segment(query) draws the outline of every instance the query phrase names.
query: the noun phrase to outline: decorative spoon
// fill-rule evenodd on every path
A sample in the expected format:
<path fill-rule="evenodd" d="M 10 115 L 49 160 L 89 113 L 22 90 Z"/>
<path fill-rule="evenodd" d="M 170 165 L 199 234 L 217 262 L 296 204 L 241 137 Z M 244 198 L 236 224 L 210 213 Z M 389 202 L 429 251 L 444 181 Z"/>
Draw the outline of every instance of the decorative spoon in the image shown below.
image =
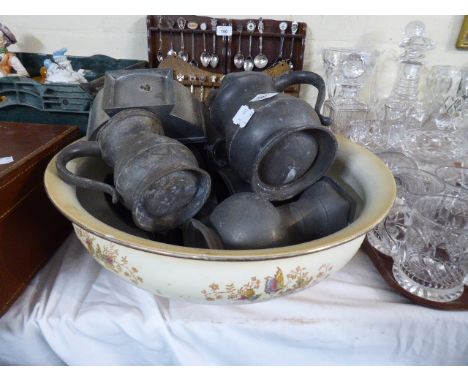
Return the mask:
<path fill-rule="evenodd" d="M 201 75 L 199 78 L 200 82 L 201 82 L 200 93 L 200 101 L 203 101 L 204 99 L 204 82 L 206 81 L 206 77 L 205 75 Z"/>
<path fill-rule="evenodd" d="M 187 25 L 190 30 L 191 28 L 192 32 L 192 42 L 191 40 L 192 45 L 191 50 L 192 58 L 190 62 L 190 64 L 195 66 L 198 67 L 198 63 L 195 58 L 195 36 L 194 29 L 195 31 L 198 27 L 198 23 L 191 21 L 187 24 Z"/>
<path fill-rule="evenodd" d="M 230 27 L 231 33 L 230 35 L 226 37 L 227 46 L 226 59 L 226 63 L 230 62 L 231 58 L 232 39 L 232 33 L 233 25 L 231 20 L 229 18 L 228 20 L 228 26 Z M 227 72 L 230 72 L 230 66 L 228 67 L 226 67 Z"/>
<path fill-rule="evenodd" d="M 247 30 L 248 30 L 250 34 L 249 39 L 249 54 L 247 58 L 244 62 L 244 70 L 247 71 L 252 71 L 254 67 L 254 62 L 251 56 L 252 44 L 252 34 L 254 31 L 256 27 L 255 23 L 251 20 L 247 23 Z"/>
<path fill-rule="evenodd" d="M 259 51 L 258 55 L 254 58 L 254 63 L 256 68 L 262 69 L 266 67 L 268 63 L 268 59 L 266 55 L 264 54 L 263 53 L 263 36 L 264 26 L 262 18 L 260 16 L 258 24 L 258 29 L 260 34 L 259 41 Z"/>
<path fill-rule="evenodd" d="M 168 52 L 167 51 L 167 56 L 177 56 L 177 52 L 174 50 L 173 45 L 173 33 L 172 29 L 173 29 L 175 23 L 173 19 L 168 18 L 166 21 L 166 24 L 170 30 L 170 48 Z"/>
<path fill-rule="evenodd" d="M 197 77 L 194 75 L 190 75 L 189 77 L 191 84 L 190 89 L 190 91 L 193 95 L 194 91 L 194 81 L 196 81 Z"/>
<path fill-rule="evenodd" d="M 234 57 L 234 64 L 237 69 L 241 69 L 243 67 L 245 58 L 244 57 L 241 50 L 241 38 L 243 27 L 243 26 L 240 22 L 237 26 L 237 30 L 239 33 L 238 51 Z"/>
<path fill-rule="evenodd" d="M 200 26 L 200 28 L 203 32 L 203 51 L 200 57 L 200 61 L 203 67 L 208 67 L 210 63 L 211 59 L 211 54 L 207 52 L 206 47 L 206 36 L 205 32 L 207 28 L 207 24 L 205 23 L 201 23 Z"/>
<path fill-rule="evenodd" d="M 158 62 L 162 62 L 164 59 L 163 53 L 162 50 L 162 35 L 161 28 L 162 20 L 162 16 L 159 16 L 158 19 L 159 38 L 159 45 L 156 56 Z"/>
<path fill-rule="evenodd" d="M 185 75 L 181 73 L 178 73 L 176 77 L 176 78 L 179 82 L 183 82 L 185 78 Z"/>
<path fill-rule="evenodd" d="M 290 69 L 292 70 L 294 69 L 293 56 L 294 46 L 295 36 L 294 36 L 298 30 L 298 22 L 294 21 L 293 21 L 291 25 L 291 32 L 293 35 L 291 39 L 291 47 L 289 59 L 287 61 L 288 64 Z"/>
<path fill-rule="evenodd" d="M 216 68 L 219 62 L 219 57 L 216 53 L 216 32 L 217 20 L 215 19 L 211 19 L 211 23 L 213 32 L 213 53 L 211 57 L 210 64 L 210 65 L 212 68 Z"/>
<path fill-rule="evenodd" d="M 184 49 L 184 36 L 183 29 L 184 31 L 186 25 L 186 21 L 183 17 L 179 17 L 177 20 L 177 22 L 178 26 L 181 31 L 180 33 L 181 37 L 181 48 L 179 52 L 178 53 L 179 58 L 186 62 L 188 61 L 188 54 Z"/>
<path fill-rule="evenodd" d="M 214 87 L 217 81 L 217 76 L 215 75 L 211 75 L 210 78 L 210 80 L 213 86 Z"/>
<path fill-rule="evenodd" d="M 281 37 L 280 44 L 279 55 L 275 61 L 275 63 L 277 63 L 283 60 L 283 55 L 284 39 L 284 35 L 288 25 L 287 26 L 287 22 L 284 21 L 279 24 L 279 28 L 281 32 Z"/>

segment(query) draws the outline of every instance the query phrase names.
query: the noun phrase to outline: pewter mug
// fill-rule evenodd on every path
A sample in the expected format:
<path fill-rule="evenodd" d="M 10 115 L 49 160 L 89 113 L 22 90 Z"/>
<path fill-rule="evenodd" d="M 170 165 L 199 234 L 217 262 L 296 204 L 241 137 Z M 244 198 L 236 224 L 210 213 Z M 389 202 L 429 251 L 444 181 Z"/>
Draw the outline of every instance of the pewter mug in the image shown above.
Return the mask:
<path fill-rule="evenodd" d="M 186 222 L 183 228 L 184 244 L 190 246 L 217 249 L 253 249 L 270 248 L 296 244 L 317 239 L 332 234 L 345 227 L 354 219 L 356 202 L 348 192 L 330 178 L 324 177 L 306 190 L 302 194 L 298 200 L 286 203 L 276 208 L 272 203 L 257 194 L 250 192 L 242 192 L 233 194 L 218 205 L 205 222 L 192 219 Z"/>
<path fill-rule="evenodd" d="M 216 131 L 225 141 L 227 159 L 231 167 L 237 171 L 241 178 L 250 183 L 253 191 L 269 200 L 286 200 L 300 193 L 323 176 L 333 162 L 337 148 L 336 140 L 332 133 L 322 126 L 330 124 L 330 120 L 320 114 L 325 95 L 325 84 L 320 76 L 311 72 L 291 72 L 275 79 L 263 73 L 255 72 L 242 72 L 226 75 L 220 88 L 210 100 L 209 109 L 210 120 Z M 315 109 L 305 101 L 281 92 L 290 85 L 300 83 L 311 84 L 319 90 Z M 241 108 L 248 108 L 252 114 L 245 124 L 238 122 Z"/>
<path fill-rule="evenodd" d="M 208 198 L 211 186 L 210 174 L 199 168 L 196 158 L 188 148 L 174 139 L 164 136 L 164 130 L 158 117 L 151 112 L 141 109 L 128 109 L 120 112 L 112 117 L 99 131 L 95 141 L 79 141 L 63 149 L 58 156 L 57 163 L 58 174 L 63 180 L 73 185 L 110 194 L 114 203 L 120 200 L 125 207 L 131 210 L 134 223 L 143 230 L 155 232 L 175 228 L 196 214 Z M 113 168 L 115 188 L 108 184 L 77 176 L 67 170 L 66 165 L 72 159 L 86 156 L 101 157 L 106 164 Z"/>

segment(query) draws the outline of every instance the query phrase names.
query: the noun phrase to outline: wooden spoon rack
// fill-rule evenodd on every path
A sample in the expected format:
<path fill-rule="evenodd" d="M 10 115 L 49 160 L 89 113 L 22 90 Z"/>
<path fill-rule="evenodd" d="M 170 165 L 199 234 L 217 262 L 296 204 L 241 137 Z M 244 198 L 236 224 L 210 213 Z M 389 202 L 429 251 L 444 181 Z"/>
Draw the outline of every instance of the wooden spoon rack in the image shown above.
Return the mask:
<path fill-rule="evenodd" d="M 239 34 L 241 39 L 241 51 L 246 59 L 248 55 L 250 35 L 252 35 L 252 59 L 259 53 L 260 33 L 258 29 L 258 19 L 252 19 L 256 26 L 255 31 L 251 33 L 247 31 L 246 26 L 250 19 L 217 19 L 217 26 L 232 26 L 232 37 L 216 36 L 216 53 L 219 58 L 219 63 L 215 68 L 202 66 L 200 56 L 204 50 L 203 35 L 205 35 L 206 49 L 211 54 L 213 50 L 213 36 L 216 32 L 212 29 L 211 18 L 204 16 L 180 15 L 148 15 L 147 20 L 148 58 L 150 67 L 170 68 L 174 70 L 174 80 L 179 75 L 180 82 L 197 92 L 201 92 L 205 99 L 211 89 L 219 87 L 223 76 L 228 73 L 244 71 L 234 66 L 234 57 L 239 50 Z M 262 71 L 273 76 L 278 76 L 291 70 L 286 60 L 290 59 L 293 65 L 293 70 L 302 70 L 304 55 L 307 23 L 298 23 L 298 29 L 295 35 L 291 33 L 292 21 L 286 21 L 287 28 L 282 35 L 279 25 L 283 20 L 263 19 L 263 52 L 268 58 L 268 65 L 263 69 L 254 68 L 254 71 Z M 179 58 L 166 56 L 172 42 L 173 48 L 177 53 L 181 47 L 181 33 L 184 38 L 184 51 L 188 53 L 188 61 L 186 62 Z M 300 85 L 294 85 L 287 89 L 288 93 L 299 97 Z M 184 29 L 179 29 L 177 23 L 178 17 L 183 17 L 187 23 Z M 188 22 L 194 22 L 198 24 L 197 29 L 188 29 Z M 163 53 L 164 60 L 159 62 L 157 58 L 158 49 Z M 284 40 L 282 57 L 279 57 L 282 36 Z M 199 28 L 203 22 L 208 26 L 205 32 Z M 173 28 L 167 25 L 167 20 L 173 20 Z M 237 29 L 240 23 L 244 29 L 239 33 Z M 198 66 L 189 63 L 193 58 Z M 194 54 L 192 58 L 192 36 Z"/>

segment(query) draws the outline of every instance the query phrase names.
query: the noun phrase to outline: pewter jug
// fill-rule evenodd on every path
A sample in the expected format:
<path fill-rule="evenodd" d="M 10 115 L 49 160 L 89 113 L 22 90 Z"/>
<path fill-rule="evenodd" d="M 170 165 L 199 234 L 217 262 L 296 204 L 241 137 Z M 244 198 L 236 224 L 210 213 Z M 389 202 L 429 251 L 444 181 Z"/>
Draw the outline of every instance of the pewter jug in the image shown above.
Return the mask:
<path fill-rule="evenodd" d="M 96 141 L 79 141 L 63 149 L 59 154 L 57 161 L 58 174 L 63 180 L 78 187 L 86 188 L 110 194 L 114 203 L 120 200 L 124 206 L 131 210 L 134 223 L 140 228 L 147 231 L 161 231 L 174 228 L 195 215 L 204 204 L 210 194 L 211 180 L 209 174 L 198 167 L 197 160 L 189 149 L 181 143 L 164 135 L 164 131 L 160 121 L 156 115 L 146 110 L 138 109 L 129 109 L 117 113 L 99 130 Z M 115 186 L 80 177 L 67 170 L 66 165 L 72 159 L 87 156 L 101 157 L 113 170 Z"/>
<path fill-rule="evenodd" d="M 322 126 L 330 124 L 330 120 L 320 114 L 325 95 L 325 84 L 320 76 L 311 72 L 292 72 L 275 79 L 263 73 L 253 72 L 231 73 L 225 77 L 220 88 L 211 99 L 209 105 L 210 122 L 224 139 L 228 162 L 244 180 L 250 183 L 253 191 L 270 200 L 286 200 L 300 193 L 323 176 L 334 160 L 337 147 L 336 140 L 331 132 Z M 311 84 L 319 90 L 315 109 L 305 101 L 281 92 L 290 85 L 300 83 Z"/>
<path fill-rule="evenodd" d="M 297 201 L 289 202 L 277 207 L 257 194 L 249 192 L 243 192 L 234 194 L 223 201 L 214 210 L 206 223 L 193 219 L 189 220 L 184 226 L 183 231 L 185 245 L 209 248 L 244 249 L 255 249 L 276 247 L 296 244 L 317 239 L 334 233 L 348 225 L 354 218 L 356 203 L 352 196 L 343 188 L 329 178 L 324 177 L 306 190 Z"/>

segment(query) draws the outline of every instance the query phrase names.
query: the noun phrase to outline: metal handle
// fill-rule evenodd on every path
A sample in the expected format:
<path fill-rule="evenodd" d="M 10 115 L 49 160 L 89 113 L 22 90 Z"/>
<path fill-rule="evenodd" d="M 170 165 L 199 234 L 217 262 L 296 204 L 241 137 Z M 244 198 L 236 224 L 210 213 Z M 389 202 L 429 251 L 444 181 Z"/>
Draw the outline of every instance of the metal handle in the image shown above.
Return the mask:
<path fill-rule="evenodd" d="M 195 60 L 195 34 L 196 33 L 192 32 L 192 60 Z"/>
<path fill-rule="evenodd" d="M 181 38 L 181 51 L 184 51 L 185 50 L 184 41 L 184 35 L 182 31 L 180 32 Z"/>
<path fill-rule="evenodd" d="M 292 60 L 294 47 L 295 38 L 294 35 L 291 39 L 291 43 L 290 58 L 289 56 L 290 60 Z"/>
<path fill-rule="evenodd" d="M 118 196 L 115 188 L 105 183 L 82 177 L 72 173 L 66 167 L 66 165 L 70 160 L 81 157 L 96 157 L 101 158 L 101 150 L 97 141 L 79 141 L 68 146 L 61 150 L 57 158 L 56 167 L 60 178 L 66 182 L 74 185 L 77 187 L 103 192 L 111 195 L 114 205 L 118 200 Z"/>
<path fill-rule="evenodd" d="M 170 34 L 170 50 L 173 50 L 173 34 L 171 29 Z"/>
<path fill-rule="evenodd" d="M 325 99 L 326 91 L 325 83 L 322 77 L 314 72 L 306 71 L 292 71 L 294 72 L 287 73 L 279 77 L 275 81 L 275 89 L 280 92 L 286 88 L 291 85 L 298 84 L 308 84 L 314 86 L 318 91 L 317 100 L 314 108 L 320 119 L 322 125 L 327 126 L 331 125 L 332 121 L 331 118 L 323 116 L 320 111 L 323 105 Z"/>
<path fill-rule="evenodd" d="M 283 58 L 283 54 L 284 38 L 284 33 L 282 32 L 280 43 L 280 46 L 278 59 L 282 59 Z"/>

